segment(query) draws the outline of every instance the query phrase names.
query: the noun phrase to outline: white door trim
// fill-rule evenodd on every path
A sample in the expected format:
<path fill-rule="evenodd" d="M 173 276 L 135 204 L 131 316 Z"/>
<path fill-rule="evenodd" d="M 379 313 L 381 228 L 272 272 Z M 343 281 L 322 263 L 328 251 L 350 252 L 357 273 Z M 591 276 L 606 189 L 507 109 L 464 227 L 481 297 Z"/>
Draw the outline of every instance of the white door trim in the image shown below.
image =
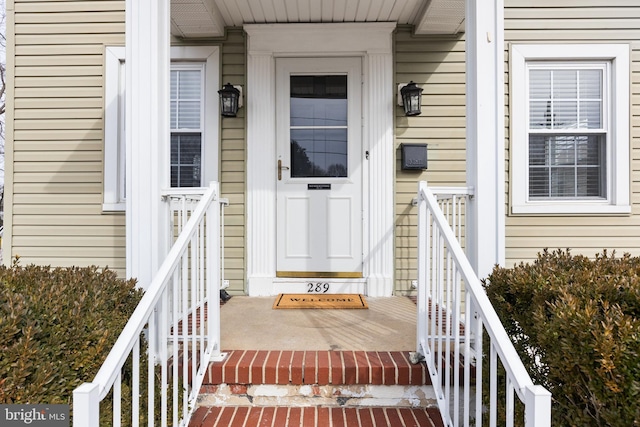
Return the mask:
<path fill-rule="evenodd" d="M 275 58 L 279 56 L 344 56 L 361 57 L 363 62 L 363 150 L 368 152 L 369 160 L 364 162 L 363 175 L 363 248 L 364 256 L 363 273 L 367 281 L 366 293 L 371 296 L 391 296 L 393 291 L 394 224 L 393 163 L 393 119 L 394 97 L 392 49 L 392 33 L 395 28 L 395 23 L 364 23 L 360 24 L 258 24 L 244 26 L 248 35 L 247 88 L 247 277 L 248 294 L 253 296 L 274 294 L 274 283 L 276 268 L 276 161 Z"/>

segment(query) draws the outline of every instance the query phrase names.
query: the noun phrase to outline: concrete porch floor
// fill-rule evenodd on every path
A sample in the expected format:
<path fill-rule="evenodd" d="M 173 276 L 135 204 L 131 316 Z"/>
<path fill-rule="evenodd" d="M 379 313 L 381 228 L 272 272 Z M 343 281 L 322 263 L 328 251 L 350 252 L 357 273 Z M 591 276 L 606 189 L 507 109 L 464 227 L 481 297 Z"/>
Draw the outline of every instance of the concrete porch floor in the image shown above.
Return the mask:
<path fill-rule="evenodd" d="M 235 296 L 221 307 L 221 346 L 223 350 L 348 350 L 371 351 L 416 351 L 416 306 L 408 297 L 366 297 L 369 309 L 272 309 L 276 297 L 257 297 Z"/>

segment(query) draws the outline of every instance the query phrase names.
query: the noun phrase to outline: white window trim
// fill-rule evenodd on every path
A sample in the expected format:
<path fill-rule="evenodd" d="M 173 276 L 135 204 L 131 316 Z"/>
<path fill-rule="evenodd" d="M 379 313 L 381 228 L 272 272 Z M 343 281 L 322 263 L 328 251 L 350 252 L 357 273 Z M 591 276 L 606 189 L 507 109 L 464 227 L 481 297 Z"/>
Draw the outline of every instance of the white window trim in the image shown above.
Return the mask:
<path fill-rule="evenodd" d="M 104 155 L 104 169 L 103 212 L 122 212 L 126 210 L 125 191 L 125 166 L 124 95 L 124 74 L 121 69 L 125 61 L 125 46 L 107 46 L 105 52 L 105 80 Z M 204 99 L 203 114 L 204 118 L 202 136 L 203 153 L 202 162 L 203 166 L 202 183 L 218 180 L 219 164 L 218 160 L 219 144 L 219 109 L 217 91 L 220 86 L 219 67 L 219 46 L 178 46 L 171 48 L 172 63 L 200 62 L 205 64 Z"/>
<path fill-rule="evenodd" d="M 105 57 L 104 132 L 104 186 L 102 210 L 106 212 L 124 211 L 126 207 L 125 196 L 125 157 L 124 108 L 124 91 L 125 85 L 123 67 L 125 56 L 125 47 L 117 47 L 107 46 L 105 53 Z"/>
<path fill-rule="evenodd" d="M 511 213 L 516 214 L 627 214 L 631 212 L 630 203 L 630 194 L 629 107 L 630 63 L 629 44 L 547 44 L 545 45 L 513 45 L 511 49 L 511 154 L 510 173 Z M 527 123 L 527 91 L 526 66 L 528 61 L 610 61 L 610 80 L 610 92 L 607 102 L 610 106 L 608 110 L 610 116 L 607 146 L 607 200 L 598 201 L 590 200 L 528 200 L 528 160 L 526 135 Z"/>
<path fill-rule="evenodd" d="M 219 56 L 219 46 L 174 46 L 171 50 L 171 58 L 172 64 L 194 62 L 205 62 L 205 69 L 204 84 L 202 90 L 204 95 L 202 133 L 202 169 L 201 184 L 219 180 L 219 163 L 218 159 L 219 147 L 219 98 L 217 92 L 221 86 L 220 81 Z"/>

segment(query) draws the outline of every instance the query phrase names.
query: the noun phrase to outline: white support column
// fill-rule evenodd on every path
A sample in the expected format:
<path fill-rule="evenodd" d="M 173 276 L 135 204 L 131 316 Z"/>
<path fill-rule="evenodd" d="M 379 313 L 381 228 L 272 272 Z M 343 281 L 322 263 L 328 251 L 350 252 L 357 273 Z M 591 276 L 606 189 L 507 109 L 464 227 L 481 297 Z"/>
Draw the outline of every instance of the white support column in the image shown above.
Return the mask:
<path fill-rule="evenodd" d="M 139 285 L 147 288 L 167 250 L 167 212 L 161 207 L 160 190 L 169 186 L 169 89 L 170 67 L 170 0 L 126 0 L 126 7 L 126 174 L 126 240 L 127 244 L 126 257 L 127 276 L 137 278 Z"/>
<path fill-rule="evenodd" d="M 276 191 L 276 178 L 275 103 L 275 69 L 273 53 L 262 51 L 258 53 L 250 51 L 248 57 L 247 92 L 246 114 L 247 118 L 247 178 L 249 185 L 246 208 L 248 241 L 247 256 L 247 275 L 249 296 L 270 295 L 276 268 L 276 255 L 275 251 L 276 233 L 275 227 L 276 217 L 275 195 Z"/>
<path fill-rule="evenodd" d="M 505 256 L 505 227 L 504 106 L 504 23 L 503 0 L 466 0 L 466 85 L 467 125 L 466 129 L 467 169 L 467 183 L 474 188 L 474 198 L 469 202 L 467 228 L 467 254 L 478 276 L 482 278 L 488 275 L 495 264 L 503 265 Z"/>
<path fill-rule="evenodd" d="M 369 270 L 365 272 L 367 279 L 367 295 L 372 296 L 391 296 L 393 292 L 394 205 L 393 173 L 394 169 L 393 118 L 393 55 L 389 52 L 369 53 L 365 58 L 367 89 L 364 93 L 365 118 L 364 135 L 364 147 L 369 153 L 367 165 L 368 169 L 368 189 L 365 193 L 364 203 L 368 203 L 368 218 L 365 218 L 365 239 L 368 239 L 368 250 L 364 249 L 367 259 L 364 264 Z"/>

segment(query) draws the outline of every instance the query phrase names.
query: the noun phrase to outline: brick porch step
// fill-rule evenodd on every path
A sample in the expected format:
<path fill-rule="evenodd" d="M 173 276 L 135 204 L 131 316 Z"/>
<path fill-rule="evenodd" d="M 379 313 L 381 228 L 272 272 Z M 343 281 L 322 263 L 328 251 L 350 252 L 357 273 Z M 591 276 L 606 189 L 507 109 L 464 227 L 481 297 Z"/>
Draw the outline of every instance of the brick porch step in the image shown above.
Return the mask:
<path fill-rule="evenodd" d="M 267 351 L 243 350 L 241 351 L 229 351 L 227 358 L 223 361 L 210 364 L 208 374 L 204 380 L 204 385 L 233 384 L 328 385 L 347 385 L 360 384 L 383 385 L 431 385 L 425 364 L 410 364 L 408 352 L 393 351 L 389 352 L 361 351 Z"/>
<path fill-rule="evenodd" d="M 409 352 L 391 351 L 264 351 L 243 350 L 230 352 L 224 361 L 211 363 L 200 392 L 199 405 L 189 427 L 238 426 L 396 426 L 442 426 L 425 363 L 413 364 L 409 361 Z"/>
<path fill-rule="evenodd" d="M 330 427 L 390 427 L 443 427 L 437 408 L 394 408 L 382 407 L 364 408 L 342 407 L 253 407 L 242 406 L 238 407 L 201 407 L 196 410 L 189 427 L 238 427 L 271 426 L 311 427 L 315 426 Z"/>

